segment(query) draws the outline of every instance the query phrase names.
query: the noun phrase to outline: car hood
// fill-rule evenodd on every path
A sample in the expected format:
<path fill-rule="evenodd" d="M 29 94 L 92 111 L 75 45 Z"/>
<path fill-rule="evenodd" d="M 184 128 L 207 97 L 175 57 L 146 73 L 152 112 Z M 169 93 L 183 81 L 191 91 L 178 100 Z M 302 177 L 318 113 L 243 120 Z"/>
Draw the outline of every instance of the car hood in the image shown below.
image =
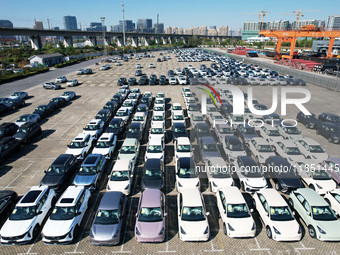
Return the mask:
<path fill-rule="evenodd" d="M 339 238 L 340 240 L 340 231 L 339 233 L 340 225 L 340 221 L 338 220 L 334 220 L 336 221 L 315 221 L 316 225 L 320 227 L 321 229 L 327 233 L 327 236 L 335 236 Z M 314 229 L 318 232 L 319 232 L 318 229 Z"/>
<path fill-rule="evenodd" d="M 26 123 L 27 122 L 22 122 L 16 121 L 15 124 L 19 127 Z"/>
<path fill-rule="evenodd" d="M 106 132 L 115 134 L 119 134 L 120 132 L 120 128 L 108 128 L 106 131 Z"/>
<path fill-rule="evenodd" d="M 1 235 L 4 236 L 8 237 L 19 236 L 23 234 L 28 231 L 32 223 L 35 219 L 34 217 L 33 219 L 27 220 L 23 220 L 13 221 L 7 220 L 1 229 Z"/>
<path fill-rule="evenodd" d="M 163 178 L 157 179 L 150 179 L 142 178 L 142 186 L 143 188 L 152 189 L 161 189 L 163 186 Z"/>
<path fill-rule="evenodd" d="M 57 186 L 61 184 L 63 182 L 65 175 L 45 175 L 41 181 L 41 185 L 52 186 Z"/>
<path fill-rule="evenodd" d="M 125 189 L 130 183 L 130 181 L 129 180 L 123 181 L 110 181 L 109 179 L 107 186 L 110 187 L 108 190 L 113 191 L 121 191 L 125 190 Z"/>
<path fill-rule="evenodd" d="M 208 225 L 208 223 L 205 219 L 204 221 L 181 221 L 181 225 L 186 234 L 192 236 L 199 236 L 203 235 L 203 234 L 206 229 Z"/>
<path fill-rule="evenodd" d="M 233 182 L 233 179 L 231 178 L 211 178 L 211 181 L 217 185 L 217 187 L 228 187 L 232 186 Z"/>
<path fill-rule="evenodd" d="M 84 129 L 83 134 L 88 134 L 92 136 L 93 136 L 99 131 L 97 130 L 85 130 Z"/>
<path fill-rule="evenodd" d="M 192 178 L 180 178 L 178 177 L 177 179 L 179 183 L 184 187 L 182 188 L 197 188 L 196 186 L 198 182 L 199 184 L 199 179 L 198 177 Z"/>
<path fill-rule="evenodd" d="M 326 153 L 313 153 L 311 157 L 311 158 L 316 160 L 321 163 L 322 162 L 328 159 L 328 154 Z"/>
<path fill-rule="evenodd" d="M 267 184 L 266 179 L 264 177 L 260 177 L 258 178 L 244 178 L 244 179 L 247 183 L 250 186 L 256 188 L 261 188 L 266 186 Z"/>
<path fill-rule="evenodd" d="M 288 221 L 271 221 L 273 222 L 273 226 L 282 234 L 288 236 L 294 236 L 298 233 L 299 229 L 299 225 L 295 219 L 294 220 Z"/>
<path fill-rule="evenodd" d="M 108 154 L 110 148 L 94 148 L 92 152 L 92 154 L 100 154 L 104 155 Z"/>
<path fill-rule="evenodd" d="M 42 234 L 45 236 L 55 237 L 62 236 L 66 234 L 70 231 L 73 224 L 73 220 L 75 219 L 68 220 L 64 220 L 62 221 L 58 220 L 54 220 L 48 219 L 44 227 L 43 226 Z"/>
<path fill-rule="evenodd" d="M 120 230 L 121 226 L 121 224 L 119 223 L 117 224 L 109 225 L 105 225 L 93 224 L 90 231 L 93 233 L 94 237 L 94 239 L 99 240 L 107 240 L 112 239 L 115 233 Z"/>
<path fill-rule="evenodd" d="M 257 134 L 245 134 L 243 135 L 245 140 L 250 140 L 255 137 L 259 137 L 258 136 Z"/>
<path fill-rule="evenodd" d="M 146 151 L 146 159 L 154 159 L 152 158 L 161 159 L 163 155 L 163 154 L 162 152 L 156 153 L 147 153 Z"/>
<path fill-rule="evenodd" d="M 17 133 L 13 135 L 13 137 L 19 140 L 22 140 L 28 137 L 28 134 L 21 133 Z"/>
<path fill-rule="evenodd" d="M 65 153 L 66 154 L 71 154 L 75 156 L 78 156 L 82 153 L 83 149 L 84 148 L 68 148 Z"/>
<path fill-rule="evenodd" d="M 87 186 L 91 185 L 96 181 L 97 177 L 98 174 L 93 175 L 89 175 L 83 176 L 85 175 L 79 175 L 77 174 L 74 179 L 73 182 L 74 185 L 80 185 Z"/>
<path fill-rule="evenodd" d="M 282 185 L 284 189 L 286 187 L 289 188 L 298 188 L 302 187 L 302 184 L 299 178 L 297 177 L 293 178 L 278 178 L 278 182 L 279 180 L 281 187 Z"/>
<path fill-rule="evenodd" d="M 136 138 L 138 140 L 142 139 L 141 138 L 141 133 L 128 133 L 126 136 L 126 138 Z"/>
<path fill-rule="evenodd" d="M 205 152 L 202 151 L 202 156 L 206 158 L 216 157 L 220 157 L 221 156 L 219 152 L 220 151 L 215 151 L 209 152 L 211 151 Z"/>
<path fill-rule="evenodd" d="M 235 229 L 235 231 L 242 233 L 246 233 L 250 232 L 254 224 L 254 221 L 252 217 L 250 216 L 251 217 L 243 218 L 228 218 L 228 222 L 233 229 Z"/>
<path fill-rule="evenodd" d="M 158 234 L 162 229 L 164 227 L 164 223 L 163 221 L 157 222 L 139 222 L 137 219 L 136 222 L 136 226 L 143 237 L 149 237 L 158 236 Z"/>
<path fill-rule="evenodd" d="M 135 153 L 131 154 L 121 154 L 121 153 L 118 155 L 119 159 L 128 160 L 134 160 L 132 159 L 136 156 Z"/>

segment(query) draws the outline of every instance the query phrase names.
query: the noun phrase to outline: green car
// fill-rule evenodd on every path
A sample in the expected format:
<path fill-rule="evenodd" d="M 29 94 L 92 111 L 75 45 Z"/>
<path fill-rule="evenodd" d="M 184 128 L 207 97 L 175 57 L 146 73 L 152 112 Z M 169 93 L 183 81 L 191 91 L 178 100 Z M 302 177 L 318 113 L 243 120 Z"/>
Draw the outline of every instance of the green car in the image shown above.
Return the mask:
<path fill-rule="evenodd" d="M 118 155 L 118 158 L 116 159 L 130 160 L 135 164 L 136 164 L 140 149 L 140 145 L 139 141 L 135 138 L 127 138 L 122 145 Z"/>
<path fill-rule="evenodd" d="M 292 208 L 299 214 L 301 218 L 305 223 L 308 228 L 309 235 L 313 238 L 316 238 L 322 241 L 340 241 L 340 221 L 336 217 L 333 211 L 327 202 L 319 195 L 313 190 L 309 188 L 301 188 L 294 191 L 290 193 L 289 199 L 289 203 Z"/>

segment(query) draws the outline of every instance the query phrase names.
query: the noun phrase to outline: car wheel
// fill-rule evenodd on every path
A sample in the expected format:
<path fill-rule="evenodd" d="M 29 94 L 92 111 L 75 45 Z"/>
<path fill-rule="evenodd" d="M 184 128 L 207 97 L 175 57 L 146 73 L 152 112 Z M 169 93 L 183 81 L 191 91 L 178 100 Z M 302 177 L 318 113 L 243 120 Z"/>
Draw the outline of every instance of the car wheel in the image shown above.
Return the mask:
<path fill-rule="evenodd" d="M 256 155 L 255 159 L 258 164 L 259 162 L 259 157 L 257 156 Z"/>
<path fill-rule="evenodd" d="M 245 186 L 243 182 L 241 182 L 241 190 L 245 192 L 246 190 L 245 191 Z"/>
<path fill-rule="evenodd" d="M 329 144 L 330 143 L 334 142 L 333 141 L 333 140 L 330 136 L 328 139 Z"/>
<path fill-rule="evenodd" d="M 316 134 L 318 134 L 319 136 L 320 132 L 319 129 L 316 129 Z"/>
<path fill-rule="evenodd" d="M 223 224 L 223 231 L 226 236 L 228 235 L 227 230 L 227 228 L 224 222 Z"/>
<path fill-rule="evenodd" d="M 79 237 L 79 227 L 77 224 L 73 232 L 73 242 L 78 235 Z"/>
<path fill-rule="evenodd" d="M 52 87 L 53 90 L 57 89 L 55 88 L 57 87 Z"/>
<path fill-rule="evenodd" d="M 228 154 L 226 158 L 227 162 L 231 163 L 230 162 L 230 159 Z"/>
<path fill-rule="evenodd" d="M 277 191 L 281 191 L 281 185 L 277 182 L 275 182 L 275 188 Z"/>
<path fill-rule="evenodd" d="M 268 238 L 271 239 L 272 239 L 272 232 L 269 226 L 267 226 L 266 229 L 266 233 Z"/>
<path fill-rule="evenodd" d="M 32 234 L 33 232 L 32 241 L 33 243 L 38 237 L 40 233 L 39 229 L 40 230 L 39 224 L 37 224 L 34 228 Z"/>
<path fill-rule="evenodd" d="M 290 197 L 288 203 L 289 201 L 289 205 L 292 210 L 294 207 L 294 203 L 292 199 Z"/>
<path fill-rule="evenodd" d="M 311 189 L 315 191 L 315 189 L 314 185 L 310 184 L 309 187 Z"/>
<path fill-rule="evenodd" d="M 311 226 L 308 226 L 308 231 L 311 238 L 316 238 L 316 232 L 313 226 L 309 225 Z"/>

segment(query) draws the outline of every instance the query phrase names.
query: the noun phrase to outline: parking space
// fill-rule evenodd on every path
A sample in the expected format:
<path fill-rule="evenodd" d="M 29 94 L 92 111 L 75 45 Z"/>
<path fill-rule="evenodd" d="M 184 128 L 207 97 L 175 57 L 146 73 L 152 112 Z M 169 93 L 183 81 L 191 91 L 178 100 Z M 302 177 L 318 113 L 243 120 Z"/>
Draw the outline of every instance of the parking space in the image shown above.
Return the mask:
<path fill-rule="evenodd" d="M 159 244 L 139 243 L 134 239 L 134 229 L 138 200 L 141 194 L 141 181 L 146 143 L 142 144 L 137 164 L 137 175 L 134 180 L 132 193 L 128 200 L 128 215 L 124 228 L 121 245 L 110 247 L 96 247 L 91 245 L 89 239 L 89 231 L 97 208 L 101 198 L 106 190 L 107 176 L 110 172 L 117 156 L 117 151 L 113 159 L 108 162 L 98 191 L 91 196 L 92 206 L 83 219 L 80 235 L 74 243 L 67 245 L 45 245 L 39 238 L 32 244 L 16 246 L 0 246 L 0 254 L 176 254 L 283 254 L 340 254 L 339 243 L 321 242 L 310 238 L 309 234 L 303 233 L 302 241 L 296 242 L 281 243 L 268 239 L 257 213 L 253 213 L 257 230 L 255 238 L 245 239 L 232 239 L 223 234 L 223 225 L 216 206 L 216 199 L 214 193 L 210 191 L 206 175 L 200 173 L 201 189 L 207 209 L 211 213 L 208 217 L 210 228 L 210 239 L 206 242 L 182 242 L 178 236 L 177 194 L 175 182 L 175 165 L 173 144 L 170 133 L 170 125 L 166 125 L 169 136 L 166 146 L 165 163 L 165 178 L 166 210 L 168 214 L 166 218 L 166 234 L 165 241 Z M 117 81 L 120 77 L 134 77 L 137 62 L 143 66 L 142 71 L 149 76 L 152 74 L 168 76 L 168 69 L 184 68 L 190 64 L 197 68 L 203 63 L 210 67 L 211 62 L 177 62 L 173 53 L 165 53 L 173 58 L 165 62 L 155 62 L 160 53 L 155 52 L 156 58 L 144 58 L 140 60 L 131 59 L 127 62 L 121 61 L 122 66 L 115 66 L 113 62 L 110 69 L 105 71 L 99 71 L 100 65 L 92 65 L 94 75 L 76 75 L 76 66 L 74 72 L 64 75 L 69 79 L 78 79 L 81 85 L 75 87 L 58 90 L 44 90 L 41 84 L 32 84 L 32 88 L 28 90 L 31 98 L 26 101 L 29 105 L 1 118 L 1 122 L 11 122 L 16 120 L 20 115 L 33 112 L 38 105 L 45 104 L 52 98 L 61 95 L 64 91 L 71 90 L 76 92 L 77 98 L 66 105 L 42 122 L 43 133 L 31 143 L 22 147 L 21 151 L 6 161 L 0 168 L 0 190 L 10 189 L 16 191 L 20 195 L 25 194 L 32 185 L 39 185 L 45 171 L 57 156 L 65 152 L 69 143 L 85 126 L 118 90 Z M 339 113 L 340 107 L 338 103 L 339 93 L 322 88 L 308 83 L 306 87 L 311 93 L 313 98 L 305 104 L 306 108 L 317 115 L 323 112 L 330 112 Z M 151 91 L 155 97 L 157 92 L 164 92 L 167 98 L 167 108 L 169 113 L 170 104 L 177 103 L 184 104 L 181 94 L 181 85 L 138 86 L 142 92 Z M 339 145 L 331 144 L 324 138 L 315 134 L 315 130 L 308 129 L 299 124 L 298 127 L 304 136 L 313 138 L 322 145 L 330 156 L 339 157 Z M 270 107 L 272 87 L 268 86 L 256 86 L 253 90 L 255 98 L 260 102 Z M 286 119 L 295 119 L 299 110 L 294 106 L 288 106 Z M 156 69 L 148 69 L 149 63 L 154 63 Z M 250 86 L 240 86 L 245 93 Z M 307 226 L 301 223 L 305 232 Z M 280 106 L 276 112 L 280 114 Z M 118 147 L 123 143 L 120 139 Z M 168 120 L 172 119 L 168 113 Z"/>

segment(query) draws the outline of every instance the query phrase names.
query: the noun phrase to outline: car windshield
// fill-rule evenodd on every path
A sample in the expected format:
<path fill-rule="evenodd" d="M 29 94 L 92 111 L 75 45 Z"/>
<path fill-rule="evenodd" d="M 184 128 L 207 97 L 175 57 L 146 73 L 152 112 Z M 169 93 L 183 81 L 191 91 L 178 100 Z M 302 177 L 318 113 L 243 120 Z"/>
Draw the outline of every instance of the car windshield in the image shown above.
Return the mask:
<path fill-rule="evenodd" d="M 182 115 L 174 115 L 173 119 L 176 120 L 184 120 L 184 116 Z"/>
<path fill-rule="evenodd" d="M 164 107 L 162 106 L 158 106 L 154 108 L 154 111 L 164 111 Z"/>
<path fill-rule="evenodd" d="M 99 126 L 97 125 L 85 125 L 87 126 L 83 129 L 86 130 L 95 130 L 99 129 Z"/>
<path fill-rule="evenodd" d="M 325 152 L 321 146 L 319 145 L 310 145 L 309 148 L 310 152 L 313 153 L 323 153 Z"/>
<path fill-rule="evenodd" d="M 98 210 L 93 224 L 102 225 L 109 225 L 118 224 L 119 222 L 119 214 L 118 210 Z"/>
<path fill-rule="evenodd" d="M 244 203 L 240 204 L 228 204 L 227 207 L 227 217 L 230 218 L 243 218 L 250 217 L 250 214 L 247 205 Z"/>
<path fill-rule="evenodd" d="M 46 108 L 46 106 L 40 106 L 35 109 L 38 111 L 44 111 Z"/>
<path fill-rule="evenodd" d="M 150 170 L 146 169 L 145 171 L 144 178 L 151 179 L 161 179 L 162 177 L 162 173 L 160 169 L 154 169 Z"/>
<path fill-rule="evenodd" d="M 46 172 L 47 175 L 63 175 L 65 172 L 65 167 L 61 166 L 60 167 L 56 166 L 51 166 Z"/>
<path fill-rule="evenodd" d="M 151 130 L 151 134 L 163 134 L 163 128 L 152 128 Z"/>
<path fill-rule="evenodd" d="M 127 171 L 113 171 L 110 177 L 110 181 L 125 181 L 129 180 L 129 172 Z"/>
<path fill-rule="evenodd" d="M 198 128 L 197 133 L 202 134 L 209 134 L 210 132 L 208 127 L 204 127 L 202 128 Z"/>
<path fill-rule="evenodd" d="M 178 173 L 178 177 L 181 178 L 196 178 L 197 176 L 195 168 L 180 168 Z"/>
<path fill-rule="evenodd" d="M 220 169 L 216 168 L 215 171 L 211 170 L 212 177 L 215 178 L 219 178 L 223 179 L 226 178 L 230 178 L 230 172 L 225 170 L 226 169 L 221 168 L 223 169 Z"/>
<path fill-rule="evenodd" d="M 201 221 L 205 220 L 205 218 L 203 208 L 202 206 L 197 206 L 199 207 L 183 207 L 182 214 L 181 220 L 182 219 L 184 221 Z"/>
<path fill-rule="evenodd" d="M 73 94 L 70 92 L 65 92 L 64 91 L 63 96 L 67 96 Z"/>
<path fill-rule="evenodd" d="M 174 133 L 182 133 L 180 134 L 186 133 L 186 128 L 184 127 L 177 127 L 174 129 Z"/>
<path fill-rule="evenodd" d="M 197 106 L 189 106 L 189 111 L 199 111 L 199 107 Z"/>
<path fill-rule="evenodd" d="M 244 134 L 256 134 L 256 132 L 254 128 L 244 128 L 243 131 Z"/>
<path fill-rule="evenodd" d="M 161 153 L 162 151 L 162 146 L 160 145 L 149 145 L 147 149 L 147 152 L 150 153 Z"/>
<path fill-rule="evenodd" d="M 135 134 L 140 133 L 140 128 L 131 128 L 127 131 L 130 133 Z"/>
<path fill-rule="evenodd" d="M 301 153 L 299 149 L 297 148 L 299 147 L 287 147 L 286 150 L 287 154 L 290 155 L 301 155 Z"/>
<path fill-rule="evenodd" d="M 75 216 L 75 208 L 74 206 L 64 207 L 56 206 L 53 210 L 50 217 L 51 220 L 70 220 L 74 218 Z"/>
<path fill-rule="evenodd" d="M 71 142 L 71 145 L 70 143 L 69 148 L 81 148 L 85 147 L 85 142 Z"/>
<path fill-rule="evenodd" d="M 243 151 L 244 149 L 242 144 L 240 143 L 235 143 L 233 144 L 228 144 L 227 146 L 229 150 L 234 151 Z"/>
<path fill-rule="evenodd" d="M 331 127 L 329 128 L 332 133 L 340 133 L 340 127 Z"/>
<path fill-rule="evenodd" d="M 138 219 L 138 221 L 143 222 L 157 222 L 162 221 L 162 212 L 160 207 L 149 208 L 143 207 L 142 206 Z"/>
<path fill-rule="evenodd" d="M 108 126 L 111 128 L 120 128 L 120 123 L 113 123 Z"/>
<path fill-rule="evenodd" d="M 144 121 L 144 117 L 142 116 L 135 116 L 133 120 L 136 121 Z"/>
<path fill-rule="evenodd" d="M 255 178 L 262 177 L 261 171 L 260 167 L 256 165 L 251 165 L 253 166 L 242 166 L 240 172 L 241 170 L 241 174 L 242 172 L 244 176 L 251 178 Z"/>
<path fill-rule="evenodd" d="M 153 118 L 154 121 L 163 121 L 164 120 L 163 115 L 154 115 Z"/>
<path fill-rule="evenodd" d="M 20 207 L 22 206 L 16 206 L 12 212 L 9 218 L 9 220 L 15 220 L 13 221 L 20 220 L 28 220 L 34 218 L 36 215 L 36 207 L 34 206 Z"/>
<path fill-rule="evenodd" d="M 316 170 L 312 172 L 312 176 L 314 180 L 331 180 L 331 178 L 327 172 L 323 170 L 316 169 Z"/>
<path fill-rule="evenodd" d="M 258 152 L 272 152 L 273 151 L 270 145 L 258 145 Z"/>
<path fill-rule="evenodd" d="M 27 122 L 28 118 L 26 117 L 19 117 L 17 121 L 18 122 Z"/>
<path fill-rule="evenodd" d="M 193 119 L 195 121 L 204 121 L 203 116 L 194 116 Z"/>
<path fill-rule="evenodd" d="M 137 110 L 137 112 L 145 112 L 147 109 L 144 107 L 138 107 Z"/>
<path fill-rule="evenodd" d="M 189 145 L 178 145 L 177 148 L 177 152 L 190 152 L 191 150 L 191 146 Z"/>
<path fill-rule="evenodd" d="M 126 101 L 121 105 L 125 107 L 129 107 L 133 106 L 132 102 L 126 102 Z"/>
<path fill-rule="evenodd" d="M 332 116 L 331 118 L 330 116 L 331 122 L 340 122 L 340 117 L 338 116 Z"/>
<path fill-rule="evenodd" d="M 125 154 L 131 154 L 133 153 L 134 155 L 135 151 L 135 146 L 122 146 L 120 153 Z"/>
<path fill-rule="evenodd" d="M 294 218 L 288 206 L 282 206 L 280 207 L 270 207 L 270 216 L 271 220 L 276 221 L 289 221 L 294 220 Z"/>
<path fill-rule="evenodd" d="M 219 127 L 218 129 L 219 133 L 224 134 L 231 134 L 232 132 L 232 130 L 228 127 L 222 127 L 224 128 Z"/>
<path fill-rule="evenodd" d="M 280 136 L 280 134 L 278 130 L 268 130 L 268 135 L 271 136 Z"/>
<path fill-rule="evenodd" d="M 119 111 L 121 112 L 117 112 L 116 115 L 117 116 L 121 116 L 119 117 L 126 116 L 128 115 L 128 112 L 126 111 Z"/>
<path fill-rule="evenodd" d="M 327 221 L 337 221 L 337 219 L 332 209 L 328 206 L 317 206 L 319 207 L 314 206 L 313 208 L 312 206 L 312 210 L 313 218 L 314 220 Z"/>
<path fill-rule="evenodd" d="M 300 134 L 300 131 L 295 127 L 285 127 L 285 132 L 288 134 L 298 134 L 296 135 Z"/>
<path fill-rule="evenodd" d="M 233 119 L 233 121 L 239 122 L 243 122 L 244 120 L 242 116 L 234 116 Z"/>
<path fill-rule="evenodd" d="M 213 116 L 213 119 L 216 120 L 222 120 L 224 118 L 221 116 Z"/>
<path fill-rule="evenodd" d="M 95 147 L 98 148 L 108 148 L 113 144 L 109 141 L 98 141 Z"/>
<path fill-rule="evenodd" d="M 173 106 L 173 110 L 182 110 L 182 107 L 180 106 Z"/>
<path fill-rule="evenodd" d="M 92 166 L 88 167 L 84 166 L 80 168 L 78 174 L 79 175 L 95 175 L 97 172 L 97 168 L 96 166 Z"/>

